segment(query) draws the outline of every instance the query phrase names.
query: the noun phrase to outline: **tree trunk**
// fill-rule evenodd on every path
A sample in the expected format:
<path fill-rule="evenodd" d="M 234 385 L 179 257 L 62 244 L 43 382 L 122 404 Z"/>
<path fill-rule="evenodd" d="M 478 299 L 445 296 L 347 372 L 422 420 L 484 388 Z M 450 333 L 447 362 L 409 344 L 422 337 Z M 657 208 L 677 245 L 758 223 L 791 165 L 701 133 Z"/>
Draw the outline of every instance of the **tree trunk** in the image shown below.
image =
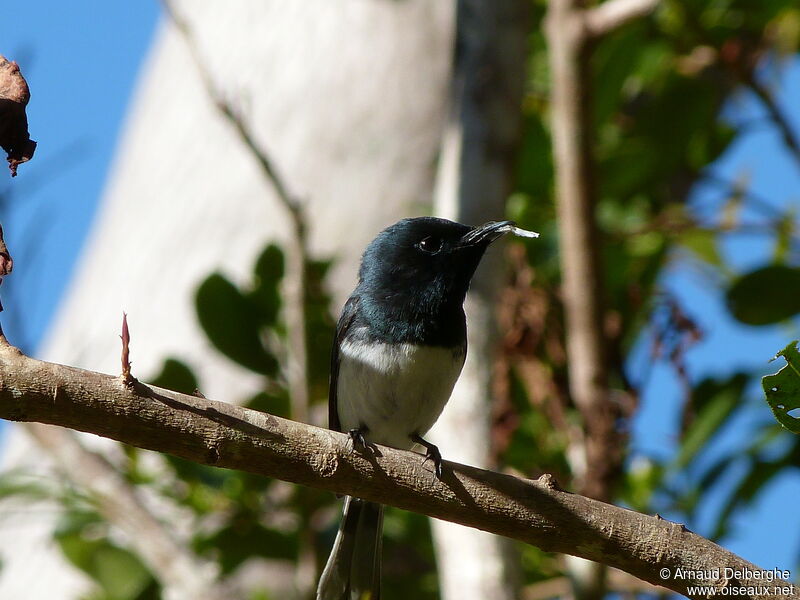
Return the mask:
<path fill-rule="evenodd" d="M 521 129 L 521 101 L 525 76 L 527 23 L 525 2 L 514 0 L 458 0 L 457 5 L 455 62 L 451 110 L 443 140 L 435 198 L 436 213 L 441 216 L 473 225 L 504 218 L 506 199 L 512 188 L 514 156 Z M 491 389 L 492 367 L 498 339 L 495 316 L 496 296 L 503 283 L 502 252 L 502 247 L 490 251 L 476 274 L 465 306 L 468 324 L 469 351 L 464 369 L 449 405 L 432 433 L 446 458 L 484 467 L 490 466 Z M 446 600 L 511 599 L 516 597 L 518 561 L 506 540 L 478 531 L 435 520 L 433 526 L 442 598 Z"/>

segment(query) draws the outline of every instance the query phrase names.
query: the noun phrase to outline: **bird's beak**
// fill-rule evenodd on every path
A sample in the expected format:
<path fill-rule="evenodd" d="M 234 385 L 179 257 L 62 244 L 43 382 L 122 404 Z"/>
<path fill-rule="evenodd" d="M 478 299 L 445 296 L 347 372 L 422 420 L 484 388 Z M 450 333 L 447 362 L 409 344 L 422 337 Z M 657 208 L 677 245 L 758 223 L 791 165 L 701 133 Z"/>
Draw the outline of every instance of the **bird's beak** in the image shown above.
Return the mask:
<path fill-rule="evenodd" d="M 463 247 L 480 245 L 482 244 L 487 245 L 497 240 L 505 234 L 514 230 L 516 224 L 512 221 L 491 221 L 482 225 L 475 227 L 466 233 L 460 240 L 459 246 Z"/>

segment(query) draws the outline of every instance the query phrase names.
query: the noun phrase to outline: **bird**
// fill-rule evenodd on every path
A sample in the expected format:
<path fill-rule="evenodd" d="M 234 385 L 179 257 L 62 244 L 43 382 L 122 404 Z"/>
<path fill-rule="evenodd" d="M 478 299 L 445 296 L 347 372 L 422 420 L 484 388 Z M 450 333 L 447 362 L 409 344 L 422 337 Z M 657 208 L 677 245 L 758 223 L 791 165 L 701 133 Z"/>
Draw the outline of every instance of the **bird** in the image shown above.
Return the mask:
<path fill-rule="evenodd" d="M 363 253 L 356 287 L 343 308 L 337 327 L 332 351 L 329 396 L 329 429 L 349 434 L 354 448 L 380 444 L 401 449 L 425 448 L 425 461 L 432 460 L 435 477 L 442 478 L 442 457 L 437 447 L 423 438 L 441 414 L 461 372 L 467 352 L 467 329 L 463 304 L 472 278 L 488 246 L 509 231 L 532 238 L 539 235 L 517 228 L 512 221 L 493 221 L 474 227 L 435 217 L 405 218 L 381 231 Z M 317 588 L 316 600 L 379 600 L 380 584 L 383 506 L 346 495 L 338 533 Z"/>

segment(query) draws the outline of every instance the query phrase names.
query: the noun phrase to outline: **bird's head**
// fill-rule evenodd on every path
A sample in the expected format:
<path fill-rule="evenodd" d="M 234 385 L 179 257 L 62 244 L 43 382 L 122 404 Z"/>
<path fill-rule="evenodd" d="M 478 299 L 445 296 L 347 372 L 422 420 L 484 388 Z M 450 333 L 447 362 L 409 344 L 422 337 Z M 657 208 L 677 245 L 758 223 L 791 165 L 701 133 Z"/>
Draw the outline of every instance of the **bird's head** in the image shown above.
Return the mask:
<path fill-rule="evenodd" d="M 514 226 L 510 221 L 490 222 L 477 227 L 471 227 L 444 219 L 429 217 L 404 219 L 385 229 L 370 243 L 364 253 L 359 274 L 359 292 L 380 309 L 402 314 L 402 318 L 415 319 L 421 315 L 435 317 L 443 312 L 461 308 L 472 277 L 487 247 Z"/>

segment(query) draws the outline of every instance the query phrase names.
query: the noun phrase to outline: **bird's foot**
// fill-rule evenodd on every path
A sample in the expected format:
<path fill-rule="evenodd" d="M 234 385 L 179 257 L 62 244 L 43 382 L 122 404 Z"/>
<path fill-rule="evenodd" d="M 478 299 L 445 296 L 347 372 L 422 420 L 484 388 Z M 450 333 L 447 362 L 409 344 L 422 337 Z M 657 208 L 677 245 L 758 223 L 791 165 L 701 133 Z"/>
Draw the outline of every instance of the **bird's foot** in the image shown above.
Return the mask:
<path fill-rule="evenodd" d="M 352 429 L 348 431 L 348 435 L 350 438 L 352 445 L 351 451 L 355 451 L 356 449 L 363 450 L 367 448 L 367 443 L 365 439 L 364 435 L 368 430 L 366 427 L 362 426 L 361 427 Z"/>
<path fill-rule="evenodd" d="M 422 446 L 426 449 L 425 456 L 425 461 L 431 460 L 434 465 L 434 474 L 438 480 L 442 480 L 442 459 L 441 454 L 437 446 L 425 440 L 419 434 L 415 434 L 410 437 L 414 442 Z"/>

